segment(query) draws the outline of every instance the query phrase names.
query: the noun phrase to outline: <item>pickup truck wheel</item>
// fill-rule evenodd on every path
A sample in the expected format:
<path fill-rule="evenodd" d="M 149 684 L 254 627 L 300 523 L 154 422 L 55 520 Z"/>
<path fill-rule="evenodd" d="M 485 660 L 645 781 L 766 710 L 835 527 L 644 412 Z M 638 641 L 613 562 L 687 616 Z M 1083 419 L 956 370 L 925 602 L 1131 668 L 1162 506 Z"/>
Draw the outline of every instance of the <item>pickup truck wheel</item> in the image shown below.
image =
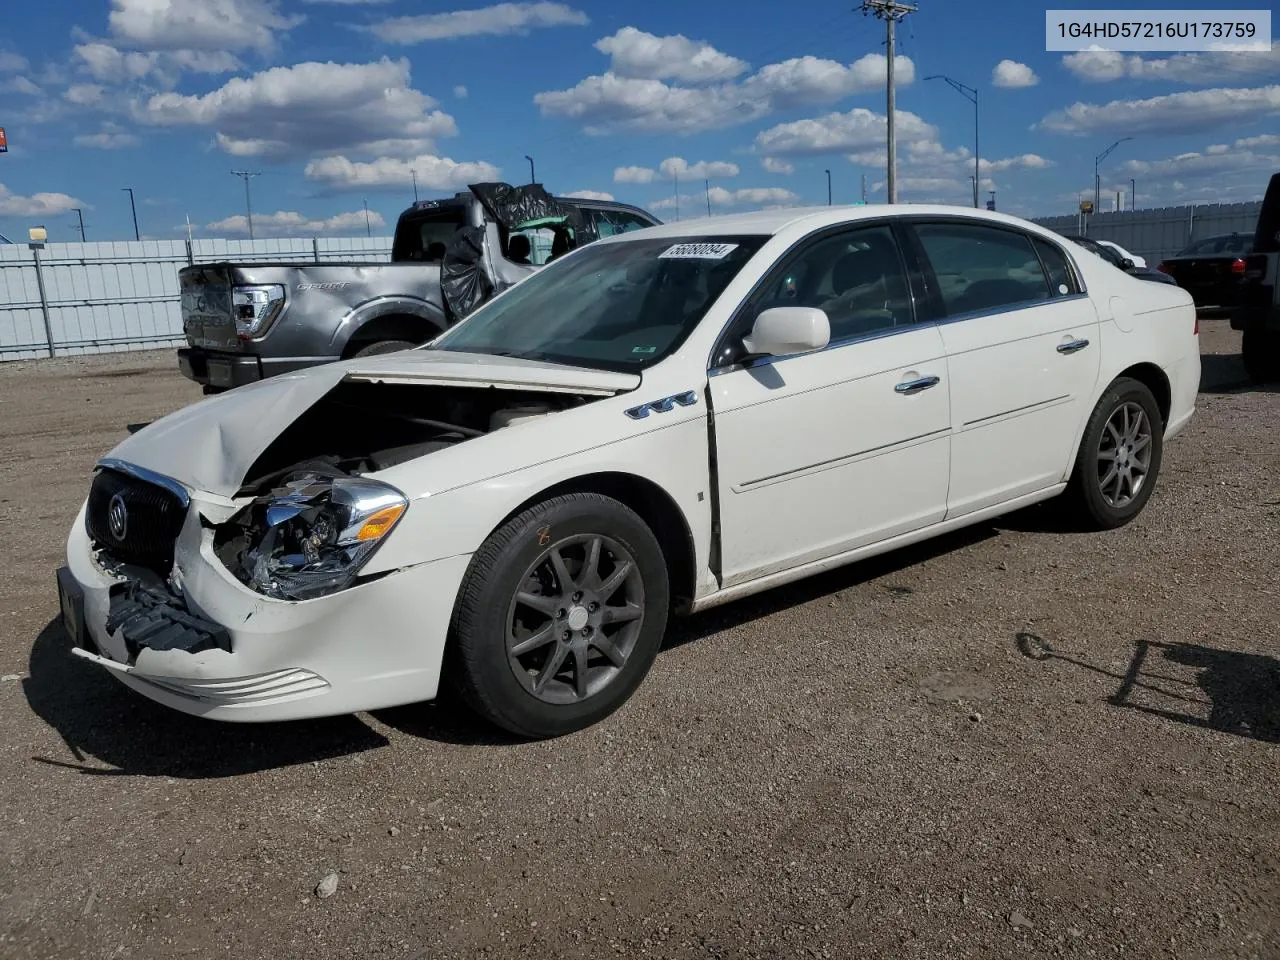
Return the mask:
<path fill-rule="evenodd" d="M 401 340 L 390 340 L 371 343 L 354 352 L 353 357 L 362 357 L 397 352 L 413 348 L 417 345 L 413 342 Z"/>
<path fill-rule="evenodd" d="M 1261 329 L 1254 327 L 1244 331 L 1242 338 L 1242 359 L 1249 378 L 1256 383 L 1263 383 L 1280 379 L 1280 331 Z"/>
<path fill-rule="evenodd" d="M 557 496 L 524 511 L 492 534 L 475 555 L 461 588 L 453 623 L 449 677 L 473 710 L 498 726 L 525 738 L 543 738 L 564 735 L 598 722 L 617 710 L 632 694 L 649 671 L 662 642 L 669 610 L 668 566 L 656 537 L 638 515 L 617 500 L 590 492 Z"/>
<path fill-rule="evenodd" d="M 1097 530 L 1113 529 L 1127 524 L 1139 514 L 1152 495 L 1162 460 L 1164 425 L 1156 400 L 1148 387 L 1133 378 L 1118 378 L 1103 394 L 1087 423 L 1068 491 L 1077 519 L 1087 528 Z"/>

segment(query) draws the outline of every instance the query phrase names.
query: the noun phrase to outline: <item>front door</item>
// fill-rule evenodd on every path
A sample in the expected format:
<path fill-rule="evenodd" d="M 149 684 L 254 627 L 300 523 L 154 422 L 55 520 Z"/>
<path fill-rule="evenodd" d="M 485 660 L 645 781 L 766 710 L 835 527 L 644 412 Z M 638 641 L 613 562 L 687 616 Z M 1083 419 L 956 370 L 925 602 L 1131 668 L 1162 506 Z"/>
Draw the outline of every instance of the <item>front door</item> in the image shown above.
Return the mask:
<path fill-rule="evenodd" d="M 1091 408 L 1100 364 L 1099 319 L 1090 299 L 1083 294 L 1061 251 L 1052 243 L 1011 227 L 951 221 L 913 225 L 935 293 L 935 309 L 946 348 L 952 416 L 951 474 L 947 517 L 958 517 L 1059 484 L 1072 462 L 1079 429 Z"/>
<path fill-rule="evenodd" d="M 820 307 L 826 312 L 832 329 L 829 347 L 806 355 L 734 363 L 732 352 L 710 378 L 718 485 L 722 581 L 726 587 L 822 559 L 939 522 L 945 514 L 948 476 L 950 413 L 944 344 L 937 325 L 917 323 L 901 252 L 887 224 L 846 229 L 814 239 L 787 260 L 740 315 L 728 339 L 731 351 L 764 308 L 783 305 Z"/>

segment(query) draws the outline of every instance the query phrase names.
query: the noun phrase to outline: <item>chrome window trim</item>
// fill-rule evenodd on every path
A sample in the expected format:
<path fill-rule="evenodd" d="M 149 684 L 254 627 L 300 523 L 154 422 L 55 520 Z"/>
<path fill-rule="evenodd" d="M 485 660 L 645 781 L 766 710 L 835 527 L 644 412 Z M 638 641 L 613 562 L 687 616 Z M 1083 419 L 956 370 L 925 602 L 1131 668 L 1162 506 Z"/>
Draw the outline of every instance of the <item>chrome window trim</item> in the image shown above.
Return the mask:
<path fill-rule="evenodd" d="M 163 488 L 178 498 L 185 510 L 190 504 L 190 496 L 186 488 L 177 480 L 140 466 L 115 458 L 106 457 L 99 460 L 95 467 L 102 469 L 111 469 Z"/>
<path fill-rule="evenodd" d="M 713 377 L 727 373 L 767 366 L 793 359 L 816 356 L 831 351 L 924 329 L 936 328 L 940 325 L 933 320 L 908 324 L 904 324 L 829 342 L 825 348 L 802 353 L 759 357 L 747 362 L 712 368 L 708 372 L 708 376 Z"/>
<path fill-rule="evenodd" d="M 1037 307 L 1080 300 L 1089 299 L 1088 295 L 1083 293 L 1018 302 L 994 308 L 947 316 L 933 322 L 940 326 L 990 316 L 996 316 L 1016 311 Z"/>

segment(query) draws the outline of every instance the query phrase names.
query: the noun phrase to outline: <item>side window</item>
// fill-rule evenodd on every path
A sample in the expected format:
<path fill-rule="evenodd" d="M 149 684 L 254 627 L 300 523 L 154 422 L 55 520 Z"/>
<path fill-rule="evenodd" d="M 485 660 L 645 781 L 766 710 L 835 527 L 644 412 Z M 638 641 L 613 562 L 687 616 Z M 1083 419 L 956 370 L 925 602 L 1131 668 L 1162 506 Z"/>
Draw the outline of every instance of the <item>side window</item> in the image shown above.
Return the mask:
<path fill-rule="evenodd" d="M 590 211 L 598 236 L 602 238 L 647 227 L 651 225 L 643 219 L 629 212 L 603 209 L 594 209 Z"/>
<path fill-rule="evenodd" d="M 915 229 L 938 283 L 946 316 L 956 316 L 1051 299 L 1049 284 L 1029 237 L 1019 232 L 967 223 L 918 224 Z"/>
<path fill-rule="evenodd" d="M 776 306 L 806 306 L 823 309 L 830 322 L 832 343 L 913 323 L 913 314 L 907 279 L 892 231 L 886 225 L 856 229 L 817 241 L 790 263 L 782 277 L 772 283 L 752 314 Z"/>
<path fill-rule="evenodd" d="M 1057 246 L 1040 238 L 1035 238 L 1033 242 L 1048 275 L 1052 296 L 1066 296 L 1077 292 L 1065 256 Z"/>

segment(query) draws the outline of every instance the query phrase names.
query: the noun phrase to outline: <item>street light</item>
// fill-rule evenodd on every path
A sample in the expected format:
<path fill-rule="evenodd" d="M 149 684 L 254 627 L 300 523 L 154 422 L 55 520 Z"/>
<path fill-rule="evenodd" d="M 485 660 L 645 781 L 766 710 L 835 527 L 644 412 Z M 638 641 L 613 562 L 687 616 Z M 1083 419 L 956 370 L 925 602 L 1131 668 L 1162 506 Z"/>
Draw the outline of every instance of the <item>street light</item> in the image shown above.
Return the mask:
<path fill-rule="evenodd" d="M 532 157 L 528 155 L 525 155 L 525 159 L 529 162 L 530 170 L 530 184 L 534 184 L 537 182 L 535 172 L 534 161 Z"/>
<path fill-rule="evenodd" d="M 134 193 L 132 187 L 120 188 L 125 192 L 129 193 L 133 218 L 133 222 L 135 230 L 135 240 L 140 240 L 140 234 L 138 226 L 136 211 L 136 205 L 134 199 Z"/>
<path fill-rule="evenodd" d="M 86 241 L 82 209 L 80 208 L 73 208 L 73 211 L 77 213 L 79 220 L 79 226 L 82 242 Z"/>
<path fill-rule="evenodd" d="M 1101 161 L 1111 154 L 1121 143 L 1132 140 L 1134 137 L 1124 137 L 1114 143 L 1104 151 L 1095 157 L 1095 190 L 1094 207 L 1095 211 L 1100 211 L 1101 207 L 1100 196 L 1100 174 L 1099 169 Z"/>
<path fill-rule="evenodd" d="M 1132 177 L 1130 181 L 1131 185 L 1131 204 L 1130 209 L 1132 210 L 1136 209 L 1136 180 Z"/>
<path fill-rule="evenodd" d="M 415 205 L 419 199 L 417 182 L 416 177 L 416 169 L 411 169 L 411 174 L 413 182 L 413 186 Z"/>
<path fill-rule="evenodd" d="M 828 205 L 832 205 L 832 191 L 831 172 L 828 168 L 825 172 L 827 177 L 828 195 Z"/>
<path fill-rule="evenodd" d="M 974 149 L 973 206 L 977 209 L 980 205 L 980 195 L 979 191 L 980 179 L 979 138 L 979 91 L 944 75 L 930 75 L 924 80 L 942 79 L 972 102 L 974 106 Z"/>

